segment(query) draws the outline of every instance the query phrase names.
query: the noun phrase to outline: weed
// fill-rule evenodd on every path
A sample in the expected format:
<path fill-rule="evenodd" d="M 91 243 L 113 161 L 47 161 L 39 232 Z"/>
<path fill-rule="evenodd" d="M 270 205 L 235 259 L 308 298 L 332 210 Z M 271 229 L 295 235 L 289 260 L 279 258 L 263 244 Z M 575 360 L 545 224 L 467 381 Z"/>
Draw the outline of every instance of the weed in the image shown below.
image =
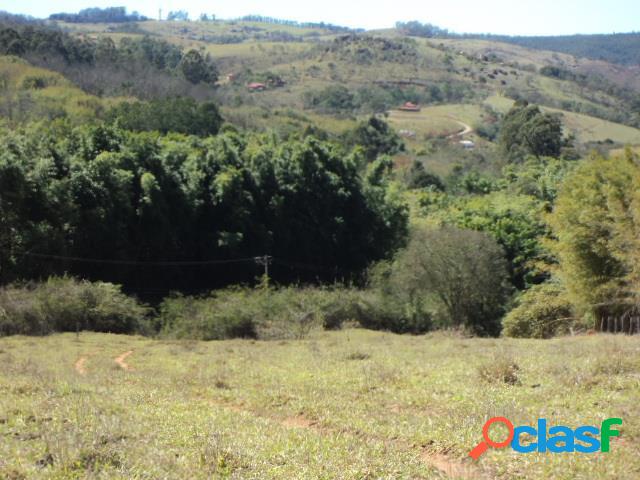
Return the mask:
<path fill-rule="evenodd" d="M 477 366 L 477 372 L 481 380 L 488 383 L 504 383 L 510 385 L 520 385 L 520 368 L 514 360 L 504 356 L 500 356 L 487 363 Z"/>
<path fill-rule="evenodd" d="M 370 358 L 370 355 L 366 353 L 360 352 L 354 352 L 349 354 L 348 354 L 346 358 L 348 360 L 366 360 Z"/>

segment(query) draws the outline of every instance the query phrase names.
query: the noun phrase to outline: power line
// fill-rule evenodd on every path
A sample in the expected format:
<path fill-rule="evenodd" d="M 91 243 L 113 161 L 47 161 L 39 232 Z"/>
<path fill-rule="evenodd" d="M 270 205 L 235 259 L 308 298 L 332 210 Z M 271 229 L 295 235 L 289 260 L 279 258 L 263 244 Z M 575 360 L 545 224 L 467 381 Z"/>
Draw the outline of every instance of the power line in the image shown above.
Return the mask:
<path fill-rule="evenodd" d="M 265 267 L 265 274 L 268 274 L 268 267 L 271 263 L 275 263 L 292 268 L 314 270 L 335 271 L 336 268 L 298 262 L 275 257 L 268 255 L 231 259 L 215 260 L 193 261 L 146 261 L 124 260 L 103 259 L 56 255 L 31 252 L 10 252 L 16 255 L 39 258 L 84 263 L 137 266 L 174 266 L 178 267 L 183 266 L 200 266 L 245 263 L 253 263 Z M 0 249 L 0 251 L 9 252 L 5 249 Z"/>
<path fill-rule="evenodd" d="M 142 266 L 188 266 L 211 265 L 240 263 L 255 262 L 261 257 L 251 257 L 234 259 L 199 261 L 136 261 L 122 260 L 100 259 L 55 255 L 26 252 L 16 253 L 14 254 L 25 256 L 48 259 L 70 261 L 84 263 L 119 265 Z"/>

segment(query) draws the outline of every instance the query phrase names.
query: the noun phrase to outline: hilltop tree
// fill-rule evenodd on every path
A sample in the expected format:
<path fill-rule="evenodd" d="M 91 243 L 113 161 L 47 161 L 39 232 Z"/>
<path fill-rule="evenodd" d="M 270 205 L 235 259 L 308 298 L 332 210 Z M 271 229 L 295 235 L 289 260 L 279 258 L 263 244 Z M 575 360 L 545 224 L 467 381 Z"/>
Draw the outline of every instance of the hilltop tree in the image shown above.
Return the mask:
<path fill-rule="evenodd" d="M 168 13 L 167 20 L 170 21 L 188 21 L 189 19 L 189 15 L 187 11 L 183 10 L 180 10 L 176 11 L 171 11 Z"/>

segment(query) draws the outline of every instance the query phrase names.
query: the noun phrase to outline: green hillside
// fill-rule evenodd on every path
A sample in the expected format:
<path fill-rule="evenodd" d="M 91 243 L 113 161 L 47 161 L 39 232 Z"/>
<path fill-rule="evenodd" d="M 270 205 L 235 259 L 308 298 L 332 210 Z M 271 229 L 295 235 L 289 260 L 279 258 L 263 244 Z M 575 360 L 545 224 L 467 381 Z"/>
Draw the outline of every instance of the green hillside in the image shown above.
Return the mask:
<path fill-rule="evenodd" d="M 418 103 L 427 109 L 438 106 L 436 115 L 426 115 L 426 110 L 413 121 L 410 115 L 404 121 L 394 112 L 390 121 L 400 129 L 416 131 L 429 137 L 445 137 L 455 132 L 456 122 L 472 123 L 479 121 L 478 115 L 466 119 L 458 115 L 455 107 L 448 111 L 446 105 L 470 105 L 476 110 L 496 97 L 525 100 L 567 113 L 571 130 L 581 143 L 610 139 L 618 143 L 637 142 L 636 130 L 612 125 L 640 126 L 640 116 L 635 108 L 640 84 L 632 69 L 502 42 L 492 37 L 487 39 L 406 37 L 398 30 L 353 34 L 319 26 L 300 26 L 270 21 L 150 21 L 114 24 L 53 22 L 59 29 L 82 42 L 96 42 L 108 37 L 118 46 L 133 40 L 139 42 L 147 36 L 155 41 L 166 41 L 184 51 L 195 50 L 213 60 L 218 73 L 216 90 L 179 83 L 167 76 L 165 81 L 175 83 L 171 90 L 200 98 L 215 97 L 229 116 L 243 126 L 265 128 L 260 118 L 280 110 L 275 124 L 311 124 L 305 118 L 329 116 L 319 122 L 335 133 L 351 123 L 344 121 L 377 112 L 391 111 L 407 101 Z M 103 85 L 88 82 L 84 75 L 77 77 L 83 88 L 126 96 L 165 90 L 158 85 L 149 90 L 142 83 L 156 81 L 148 78 L 126 89 L 113 84 Z M 250 92 L 246 85 L 252 82 L 266 83 L 275 79 L 263 92 Z M 561 73 L 554 76 L 547 73 L 544 67 L 554 67 Z M 66 67 L 61 72 L 75 79 L 76 72 Z M 289 118 L 285 112 L 295 110 L 297 119 Z M 403 128 L 412 123 L 416 128 Z M 132 74 L 144 78 L 142 72 Z"/>

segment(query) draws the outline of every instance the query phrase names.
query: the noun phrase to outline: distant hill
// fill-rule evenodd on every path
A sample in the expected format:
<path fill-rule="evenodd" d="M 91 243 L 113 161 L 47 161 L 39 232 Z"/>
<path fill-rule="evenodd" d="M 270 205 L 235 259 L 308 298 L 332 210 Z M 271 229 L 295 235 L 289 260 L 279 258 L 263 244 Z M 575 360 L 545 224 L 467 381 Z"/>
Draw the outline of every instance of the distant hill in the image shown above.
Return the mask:
<path fill-rule="evenodd" d="M 569 54 L 574 56 L 606 61 L 612 63 L 630 66 L 640 66 L 640 33 L 622 33 L 616 34 L 581 35 L 532 37 L 520 37 L 488 35 L 474 37 L 509 43 L 533 49 L 554 51 Z"/>
<path fill-rule="evenodd" d="M 479 39 L 513 44 L 532 49 L 553 51 L 581 57 L 629 66 L 640 66 L 640 33 L 596 34 L 585 35 L 581 34 L 558 36 L 513 36 L 489 34 L 459 34 L 429 23 L 423 23 L 415 21 L 397 22 L 395 28 L 402 35 L 427 38 L 456 39 Z"/>
<path fill-rule="evenodd" d="M 185 95 L 199 101 L 216 99 L 227 121 L 247 128 L 266 129 L 278 125 L 285 128 L 313 125 L 335 133 L 350 128 L 359 116 L 387 112 L 407 102 L 420 104 L 423 109 L 457 105 L 484 108 L 486 99 L 523 100 L 549 108 L 636 128 L 640 127 L 640 67 L 615 64 L 516 44 L 520 42 L 546 40 L 542 38 L 456 35 L 432 25 L 415 22 L 399 23 L 395 29 L 359 32 L 321 23 L 301 23 L 267 17 L 252 16 L 230 21 L 207 16 L 195 21 L 148 21 L 119 23 L 39 20 L 0 13 L 0 54 L 20 57 L 33 66 L 57 72 L 86 93 L 107 101 L 121 96 L 149 100 Z M 470 125 L 481 121 L 482 111 L 466 119 L 452 106 L 453 121 L 443 112 L 409 128 L 424 139 L 457 129 L 461 120 Z M 635 138 L 635 133 L 611 134 L 611 125 L 600 122 L 576 122 L 577 138 L 585 141 L 615 139 Z M 27 90 L 32 100 L 47 111 L 42 93 L 49 87 L 47 79 L 18 79 L 11 85 L 16 99 Z M 611 49 L 607 39 L 638 40 L 639 34 L 623 36 L 575 36 L 574 43 L 603 39 L 602 50 Z M 6 63 L 12 79 L 16 66 Z M 249 85 L 263 85 L 257 90 Z"/>

